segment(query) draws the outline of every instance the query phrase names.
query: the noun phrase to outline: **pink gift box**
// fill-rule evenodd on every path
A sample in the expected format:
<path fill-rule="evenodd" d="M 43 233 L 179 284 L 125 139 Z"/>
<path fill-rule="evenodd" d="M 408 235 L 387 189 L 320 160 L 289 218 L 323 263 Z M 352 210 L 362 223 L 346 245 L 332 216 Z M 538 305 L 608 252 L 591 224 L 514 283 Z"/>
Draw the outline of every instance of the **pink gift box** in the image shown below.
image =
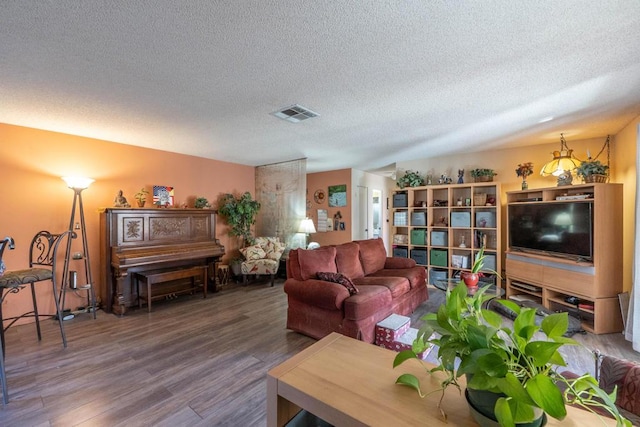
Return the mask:
<path fill-rule="evenodd" d="M 417 336 L 418 330 L 414 328 L 409 328 L 409 330 L 395 341 L 387 342 L 379 342 L 378 345 L 384 348 L 399 352 L 406 350 L 411 350 L 413 342 Z M 421 353 L 416 355 L 421 359 L 425 359 L 431 350 L 432 346 L 431 346 Z"/>
<path fill-rule="evenodd" d="M 407 332 L 410 327 L 410 317 L 395 314 L 392 314 L 383 320 L 377 323 L 375 332 L 376 338 L 376 343 L 390 343 L 396 340 Z"/>

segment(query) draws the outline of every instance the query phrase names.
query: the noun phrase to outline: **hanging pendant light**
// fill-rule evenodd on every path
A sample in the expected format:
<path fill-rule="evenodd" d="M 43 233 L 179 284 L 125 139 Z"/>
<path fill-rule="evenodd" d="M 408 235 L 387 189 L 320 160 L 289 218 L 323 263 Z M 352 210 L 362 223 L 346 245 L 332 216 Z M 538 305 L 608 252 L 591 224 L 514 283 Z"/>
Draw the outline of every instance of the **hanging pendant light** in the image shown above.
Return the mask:
<path fill-rule="evenodd" d="M 567 185 L 571 185 L 573 177 L 571 171 L 575 170 L 582 162 L 573 156 L 573 150 L 569 149 L 562 133 L 560 140 L 561 144 L 560 151 L 554 151 L 552 160 L 543 166 L 540 172 L 541 176 L 547 176 L 552 175 L 558 177 L 558 186 Z"/>

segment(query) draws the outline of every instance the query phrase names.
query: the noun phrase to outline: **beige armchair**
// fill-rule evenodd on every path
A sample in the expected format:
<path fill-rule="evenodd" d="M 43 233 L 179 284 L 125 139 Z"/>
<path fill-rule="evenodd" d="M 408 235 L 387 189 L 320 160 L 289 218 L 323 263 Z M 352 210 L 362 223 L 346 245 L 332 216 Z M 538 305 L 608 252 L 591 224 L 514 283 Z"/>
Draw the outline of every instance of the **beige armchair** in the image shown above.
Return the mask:
<path fill-rule="evenodd" d="M 259 237 L 255 239 L 255 244 L 247 247 L 240 250 L 245 259 L 241 265 L 241 272 L 243 276 L 243 283 L 246 284 L 248 280 L 248 275 L 270 275 L 270 285 L 274 286 L 274 277 L 278 270 L 280 259 L 286 246 L 274 237 Z"/>

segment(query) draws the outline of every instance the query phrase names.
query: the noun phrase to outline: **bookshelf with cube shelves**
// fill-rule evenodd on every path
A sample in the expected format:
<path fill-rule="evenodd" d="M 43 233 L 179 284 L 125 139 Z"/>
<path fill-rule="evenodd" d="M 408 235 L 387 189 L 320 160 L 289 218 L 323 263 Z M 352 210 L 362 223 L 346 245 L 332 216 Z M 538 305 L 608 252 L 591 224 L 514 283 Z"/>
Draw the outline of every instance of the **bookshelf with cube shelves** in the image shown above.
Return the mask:
<path fill-rule="evenodd" d="M 487 258 L 485 262 L 485 268 L 501 272 L 500 201 L 500 183 L 489 182 L 485 183 L 438 185 L 405 188 L 395 191 L 391 208 L 393 221 L 391 227 L 393 255 L 414 258 L 419 265 L 425 266 L 430 281 L 457 277 L 461 271 L 469 271 L 478 252 L 483 247 Z"/>

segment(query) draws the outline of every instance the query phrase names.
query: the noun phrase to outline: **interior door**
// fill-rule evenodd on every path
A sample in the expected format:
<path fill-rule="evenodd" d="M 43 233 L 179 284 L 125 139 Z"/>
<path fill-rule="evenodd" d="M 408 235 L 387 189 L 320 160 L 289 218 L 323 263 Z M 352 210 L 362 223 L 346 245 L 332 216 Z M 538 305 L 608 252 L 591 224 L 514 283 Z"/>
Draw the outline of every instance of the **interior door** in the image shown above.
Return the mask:
<path fill-rule="evenodd" d="M 368 187 L 364 186 L 357 186 L 358 213 L 357 217 L 357 221 L 354 225 L 354 240 L 363 240 L 371 238 L 369 231 L 370 229 L 369 222 L 369 206 Z"/>

